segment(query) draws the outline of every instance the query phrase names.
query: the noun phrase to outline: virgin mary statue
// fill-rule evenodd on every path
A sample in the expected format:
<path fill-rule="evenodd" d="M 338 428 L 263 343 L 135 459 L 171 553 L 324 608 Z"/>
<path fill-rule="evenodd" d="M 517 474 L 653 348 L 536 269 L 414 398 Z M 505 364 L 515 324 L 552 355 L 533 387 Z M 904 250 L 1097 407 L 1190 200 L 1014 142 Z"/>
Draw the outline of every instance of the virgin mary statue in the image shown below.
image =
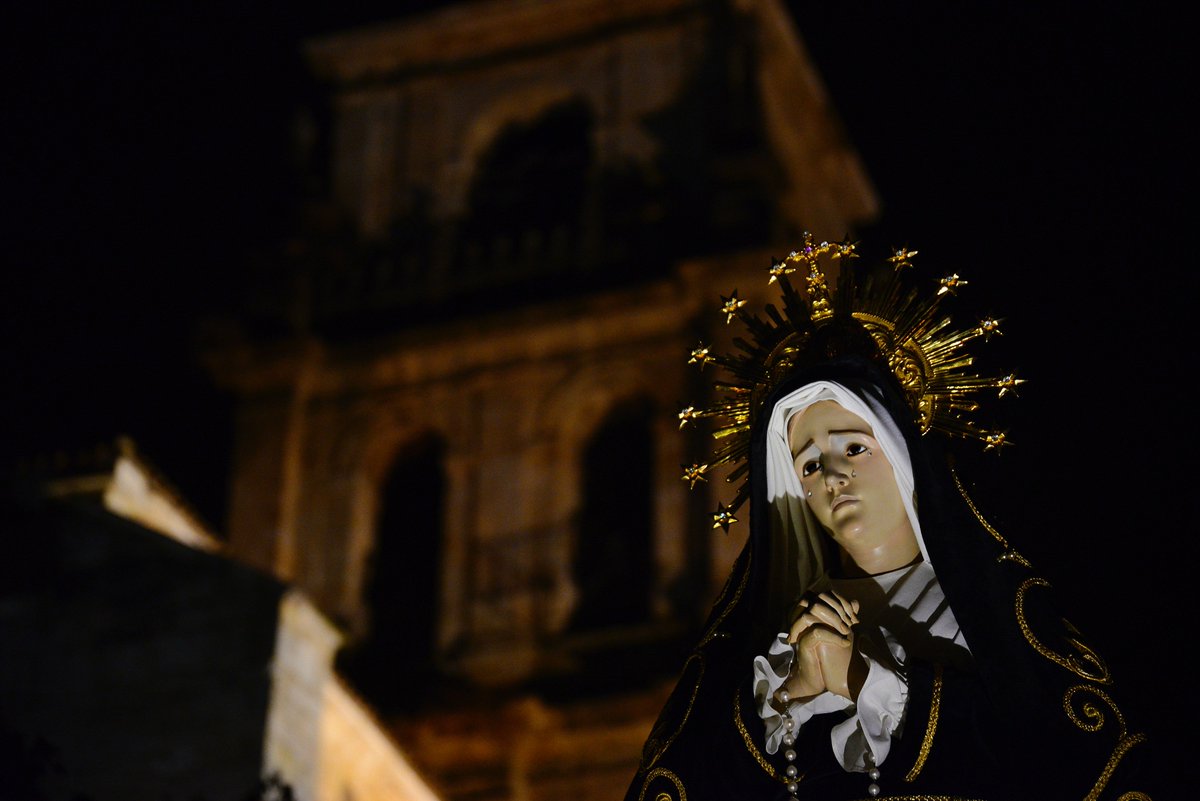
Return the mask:
<path fill-rule="evenodd" d="M 1143 801 L 1151 797 L 1146 738 L 1124 717 L 1109 668 L 1055 608 L 1050 585 L 978 510 L 948 460 L 948 443 L 975 440 L 991 451 L 1005 446 L 1005 434 L 975 420 L 986 394 L 1005 395 L 1021 381 L 1012 375 L 986 377 L 973 372 L 971 349 L 999 330 L 995 319 L 957 327 L 940 307 L 963 281 L 954 274 L 923 293 L 907 288 L 911 253 L 900 251 L 861 282 L 849 269 L 855 246 L 807 241 L 801 249 L 771 266 L 769 280 L 781 287 L 781 305 L 754 316 L 734 296 L 722 309 L 748 329 L 735 355 L 713 355 L 702 345 L 691 358 L 726 370 L 713 406 L 680 412 L 682 422 L 710 419 L 719 447 L 710 462 L 684 471 L 694 480 L 722 464 L 732 465 L 730 480 L 742 482 L 730 506 L 719 505 L 713 523 L 727 529 L 748 500 L 749 537 L 648 739 L 625 801 L 935 799 Z M 834 262 L 842 265 L 835 292 L 829 292 L 825 271 Z"/>

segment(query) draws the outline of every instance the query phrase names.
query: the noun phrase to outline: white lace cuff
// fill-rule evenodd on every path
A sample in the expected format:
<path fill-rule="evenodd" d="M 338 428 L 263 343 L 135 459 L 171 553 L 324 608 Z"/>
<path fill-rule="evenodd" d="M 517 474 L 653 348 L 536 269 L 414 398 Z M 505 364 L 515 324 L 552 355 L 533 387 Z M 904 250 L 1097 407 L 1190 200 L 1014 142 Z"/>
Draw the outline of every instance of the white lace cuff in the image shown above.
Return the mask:
<path fill-rule="evenodd" d="M 787 632 L 781 632 L 770 645 L 767 655 L 756 657 L 753 666 L 753 692 L 759 714 L 764 721 L 766 736 L 765 748 L 768 754 L 776 753 L 786 731 L 785 718 L 770 704 L 775 694 L 788 678 L 795 655 L 794 647 L 787 642 Z M 788 711 L 794 723 L 792 731 L 797 732 L 813 715 L 850 709 L 854 706 L 852 702 L 831 692 L 825 692 L 805 702 L 792 704 Z"/>
<path fill-rule="evenodd" d="M 868 675 L 858 695 L 855 714 L 833 727 L 831 737 L 834 755 L 846 771 L 866 771 L 865 754 L 869 747 L 875 765 L 882 765 L 890 750 L 891 738 L 903 722 L 908 696 L 908 686 L 902 677 L 869 657 L 864 656 L 868 664 Z"/>

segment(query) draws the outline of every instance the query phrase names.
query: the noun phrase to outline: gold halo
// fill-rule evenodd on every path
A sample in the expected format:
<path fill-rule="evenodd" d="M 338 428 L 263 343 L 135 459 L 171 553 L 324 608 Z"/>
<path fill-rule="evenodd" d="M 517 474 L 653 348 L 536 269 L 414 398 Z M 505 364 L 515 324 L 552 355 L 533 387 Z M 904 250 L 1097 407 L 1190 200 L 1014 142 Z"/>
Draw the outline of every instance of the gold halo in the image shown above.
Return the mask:
<path fill-rule="evenodd" d="M 1006 433 L 981 427 L 974 419 L 982 394 L 996 390 L 1000 398 L 1025 382 L 1011 373 L 996 378 L 972 372 L 974 358 L 967 345 L 1001 335 L 998 319 L 986 318 L 975 327 L 956 328 L 940 305 L 969 282 L 955 273 L 938 280 L 936 289 L 923 293 L 907 284 L 907 271 L 917 253 L 902 247 L 860 282 L 851 263 L 858 258 L 855 242 L 816 242 L 806 233 L 801 247 L 770 266 L 768 283 L 780 288 L 780 307 L 768 303 L 762 316 L 750 312 L 735 291 L 722 299 L 720 310 L 730 324 L 736 317 L 748 334 L 734 340 L 739 352 L 716 355 L 703 343 L 691 352 L 689 361 L 702 367 L 711 362 L 723 368 L 728 377 L 714 383 L 717 398 L 706 408 L 688 407 L 679 413 L 680 428 L 700 418 L 712 419 L 716 448 L 707 463 L 684 466 L 684 478 L 693 486 L 718 465 L 734 465 L 727 482 L 741 482 L 732 503 L 713 515 L 714 525 L 727 531 L 735 513 L 748 498 L 748 460 L 751 432 L 764 401 L 796 366 L 834 355 L 828 348 L 840 347 L 839 354 L 857 353 L 886 366 L 899 382 L 921 434 L 935 429 L 952 436 L 979 440 L 987 451 L 1009 444 Z M 843 265 L 836 295 L 831 295 L 821 261 L 839 259 Z M 823 352 L 815 353 L 818 332 L 843 335 L 823 343 Z M 789 276 L 802 273 L 804 292 L 793 286 Z"/>

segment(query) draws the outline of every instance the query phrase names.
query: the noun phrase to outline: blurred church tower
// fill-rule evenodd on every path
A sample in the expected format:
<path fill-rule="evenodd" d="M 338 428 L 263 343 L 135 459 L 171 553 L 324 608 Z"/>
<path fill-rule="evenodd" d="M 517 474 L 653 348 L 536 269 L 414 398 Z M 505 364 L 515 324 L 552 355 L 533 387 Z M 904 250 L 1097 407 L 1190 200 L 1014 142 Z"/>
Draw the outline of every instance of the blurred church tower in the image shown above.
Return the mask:
<path fill-rule="evenodd" d="M 484 0 L 310 42 L 304 52 L 319 92 L 299 137 L 317 179 L 303 224 L 280 251 L 258 259 L 239 292 L 233 327 L 208 353 L 211 370 L 239 402 L 228 528 L 230 552 L 303 589 L 349 638 L 338 667 L 437 790 L 448 799 L 617 799 L 636 770 L 642 742 L 745 533 L 714 531 L 708 513 L 729 494 L 718 478 L 690 493 L 679 466 L 703 459 L 704 432 L 679 431 L 677 410 L 700 401 L 714 373 L 687 362 L 696 343 L 727 345 L 720 295 L 755 299 L 767 290 L 766 268 L 808 232 L 838 240 L 874 218 L 876 197 L 829 104 L 791 16 L 779 0 Z"/>

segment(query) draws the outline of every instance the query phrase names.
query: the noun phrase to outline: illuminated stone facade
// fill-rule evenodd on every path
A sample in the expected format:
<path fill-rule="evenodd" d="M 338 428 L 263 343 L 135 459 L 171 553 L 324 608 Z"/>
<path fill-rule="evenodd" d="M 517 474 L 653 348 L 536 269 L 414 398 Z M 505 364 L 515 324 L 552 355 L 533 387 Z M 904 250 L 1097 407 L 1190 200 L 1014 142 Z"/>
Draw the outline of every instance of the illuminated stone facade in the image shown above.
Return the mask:
<path fill-rule="evenodd" d="M 835 122 L 791 20 L 775 0 L 746 0 L 730 5 L 682 0 L 525 2 L 504 0 L 454 6 L 434 14 L 312 42 L 306 52 L 329 97 L 327 145 L 326 202 L 274 269 L 299 289 L 285 303 L 278 283 L 247 292 L 244 337 L 209 352 L 213 372 L 241 398 L 229 525 L 231 552 L 297 585 L 360 646 L 363 689 L 433 786 L 450 798 L 614 798 L 624 791 L 674 666 L 742 541 L 712 532 L 706 515 L 718 497 L 707 484 L 690 495 L 679 468 L 701 456 L 704 443 L 680 434 L 675 412 L 702 393 L 707 379 L 686 358 L 695 342 L 725 343 L 718 296 L 734 290 L 751 299 L 766 289 L 766 266 L 805 231 L 838 239 L 875 213 L 874 195 Z"/>

